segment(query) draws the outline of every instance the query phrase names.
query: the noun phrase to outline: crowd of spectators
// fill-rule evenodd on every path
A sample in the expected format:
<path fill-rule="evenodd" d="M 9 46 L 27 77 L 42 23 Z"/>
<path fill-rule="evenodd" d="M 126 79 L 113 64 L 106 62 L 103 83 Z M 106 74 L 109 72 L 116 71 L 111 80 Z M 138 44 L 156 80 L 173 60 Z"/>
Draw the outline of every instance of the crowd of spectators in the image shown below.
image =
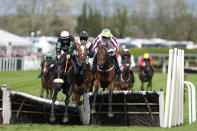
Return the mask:
<path fill-rule="evenodd" d="M 36 56 L 40 57 L 46 54 L 43 54 L 45 53 L 40 52 L 26 51 L 22 49 L 15 49 L 11 51 L 11 55 L 12 57 L 16 57 L 31 56 Z M 4 57 L 8 56 L 6 51 L 0 51 L 0 57 Z"/>

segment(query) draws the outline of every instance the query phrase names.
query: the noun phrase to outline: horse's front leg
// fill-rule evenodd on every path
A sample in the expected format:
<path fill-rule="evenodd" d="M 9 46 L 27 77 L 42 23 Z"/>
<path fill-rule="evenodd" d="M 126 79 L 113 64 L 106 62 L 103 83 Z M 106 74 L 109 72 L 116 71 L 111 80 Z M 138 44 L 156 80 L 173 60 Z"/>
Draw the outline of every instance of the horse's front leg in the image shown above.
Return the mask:
<path fill-rule="evenodd" d="M 51 87 L 50 85 L 50 100 L 52 98 L 53 92 L 53 83 Z"/>
<path fill-rule="evenodd" d="M 145 82 L 141 81 L 141 90 L 144 91 L 144 83 Z"/>
<path fill-rule="evenodd" d="M 98 80 L 96 81 L 95 90 L 93 94 L 94 97 L 93 102 L 93 103 L 91 111 L 91 113 L 96 113 L 95 107 L 96 103 L 96 98 L 98 94 L 98 91 L 99 87 L 97 86 L 99 86 L 98 82 L 99 84 Z"/>
<path fill-rule="evenodd" d="M 40 97 L 43 98 L 44 88 L 44 86 L 42 85 Z"/>
<path fill-rule="evenodd" d="M 47 98 L 50 98 L 48 97 L 49 95 L 49 90 L 47 86 L 46 88 Z"/>
<path fill-rule="evenodd" d="M 109 107 L 108 117 L 113 117 L 112 108 L 112 98 L 114 86 L 114 82 L 112 82 L 109 86 L 108 90 L 109 90 L 108 98 L 109 102 L 109 106 L 108 109 Z"/>
<path fill-rule="evenodd" d="M 64 116 L 62 122 L 65 123 L 69 121 L 68 116 L 68 105 L 70 101 L 71 93 L 72 95 L 73 84 L 71 84 L 69 90 L 66 94 L 65 105 L 65 109 Z"/>
<path fill-rule="evenodd" d="M 150 91 L 152 91 L 152 83 L 151 79 L 149 83 Z"/>
<path fill-rule="evenodd" d="M 61 85 L 57 84 L 56 83 L 54 90 L 55 88 L 54 94 L 52 98 L 52 105 L 51 109 L 50 122 L 54 122 L 56 118 L 55 117 L 54 110 L 54 106 L 57 96 L 59 89 Z"/>

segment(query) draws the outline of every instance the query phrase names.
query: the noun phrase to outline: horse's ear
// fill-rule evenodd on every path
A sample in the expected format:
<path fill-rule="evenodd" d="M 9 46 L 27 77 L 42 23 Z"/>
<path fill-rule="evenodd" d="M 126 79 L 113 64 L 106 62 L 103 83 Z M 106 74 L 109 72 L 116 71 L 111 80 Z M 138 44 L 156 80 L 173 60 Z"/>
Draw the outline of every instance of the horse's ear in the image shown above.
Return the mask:
<path fill-rule="evenodd" d="M 78 48 L 80 45 L 78 41 L 75 42 Z"/>

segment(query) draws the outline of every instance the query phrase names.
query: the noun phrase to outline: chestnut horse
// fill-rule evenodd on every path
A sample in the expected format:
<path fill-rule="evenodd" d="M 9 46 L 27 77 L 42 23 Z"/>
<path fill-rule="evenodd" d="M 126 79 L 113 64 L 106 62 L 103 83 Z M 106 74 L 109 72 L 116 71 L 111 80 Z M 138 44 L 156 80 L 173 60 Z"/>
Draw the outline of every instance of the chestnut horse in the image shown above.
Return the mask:
<path fill-rule="evenodd" d="M 154 73 L 154 69 L 153 69 L 152 65 L 151 65 L 149 60 L 144 60 L 145 66 L 143 67 L 139 67 L 141 68 L 139 72 L 138 73 L 139 77 L 141 81 L 141 90 L 144 90 L 144 82 L 148 82 L 147 89 L 148 90 L 150 86 L 150 91 L 152 91 L 152 78 Z"/>
<path fill-rule="evenodd" d="M 85 43 L 79 44 L 77 41 L 77 55 L 76 60 L 77 58 L 77 63 L 80 67 L 81 68 L 82 68 L 80 72 L 77 73 L 75 77 L 75 81 L 73 90 L 72 94 L 72 98 L 73 102 L 75 99 L 77 106 L 81 104 L 80 99 L 81 95 L 83 95 L 85 91 L 87 93 L 90 87 L 91 82 L 93 78 L 93 73 L 90 71 L 89 70 L 88 66 L 90 66 L 86 63 L 87 59 L 87 54 L 86 43 L 87 42 L 83 41 Z"/>
<path fill-rule="evenodd" d="M 60 59 L 56 62 L 55 67 L 55 74 L 56 76 L 54 82 L 54 94 L 52 98 L 52 103 L 51 110 L 50 121 L 53 122 L 55 121 L 54 106 L 57 96 L 58 93 L 61 89 L 66 96 L 65 103 L 65 107 L 64 116 L 62 122 L 64 122 L 64 123 L 69 121 L 68 116 L 68 105 L 70 101 L 70 96 L 71 98 L 72 91 L 74 84 L 74 75 L 76 71 L 76 68 L 74 63 L 72 59 L 68 59 L 66 58 L 67 54 L 62 54 L 64 55 L 61 55 Z"/>
<path fill-rule="evenodd" d="M 91 111 L 92 113 L 96 113 L 95 106 L 96 99 L 98 92 L 99 88 L 102 87 L 104 92 L 105 88 L 108 88 L 109 92 L 108 98 L 109 102 L 109 108 L 108 117 L 113 117 L 112 108 L 112 104 L 111 106 L 112 100 L 112 96 L 115 84 L 115 71 L 114 64 L 113 64 L 111 56 L 107 53 L 107 48 L 105 46 L 101 46 L 98 48 L 97 55 L 94 57 L 97 57 L 97 67 L 96 71 L 94 75 L 95 81 L 95 90 L 93 94 L 94 96 L 93 103 Z"/>
<path fill-rule="evenodd" d="M 47 59 L 43 61 L 43 65 L 42 70 L 43 68 L 43 74 L 41 78 L 42 85 L 40 97 L 43 98 L 43 94 L 45 89 L 47 93 L 47 97 L 48 99 L 49 92 L 50 90 L 50 99 L 52 98 L 54 83 L 53 85 L 54 76 L 53 72 L 54 74 L 54 67 L 53 69 L 52 64 L 55 65 L 52 63 L 50 63 L 50 59 Z"/>
<path fill-rule="evenodd" d="M 134 78 L 131 76 L 130 71 L 131 60 L 130 59 L 131 56 L 129 55 L 123 55 L 124 63 L 123 62 L 124 66 L 124 67 L 120 77 L 116 86 L 118 90 L 131 90 L 133 87 L 134 82 L 133 81 Z"/>

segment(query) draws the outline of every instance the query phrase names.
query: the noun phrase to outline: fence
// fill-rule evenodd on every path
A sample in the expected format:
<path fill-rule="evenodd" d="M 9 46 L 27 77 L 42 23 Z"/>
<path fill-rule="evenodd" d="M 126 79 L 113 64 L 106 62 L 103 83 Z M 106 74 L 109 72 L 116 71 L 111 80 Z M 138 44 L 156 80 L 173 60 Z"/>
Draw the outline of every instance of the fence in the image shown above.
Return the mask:
<path fill-rule="evenodd" d="M 0 57 L 0 71 L 9 71 L 24 70 L 31 70 L 40 69 L 40 59 L 41 59 L 40 57 L 32 56 L 25 56 L 23 57 Z"/>

